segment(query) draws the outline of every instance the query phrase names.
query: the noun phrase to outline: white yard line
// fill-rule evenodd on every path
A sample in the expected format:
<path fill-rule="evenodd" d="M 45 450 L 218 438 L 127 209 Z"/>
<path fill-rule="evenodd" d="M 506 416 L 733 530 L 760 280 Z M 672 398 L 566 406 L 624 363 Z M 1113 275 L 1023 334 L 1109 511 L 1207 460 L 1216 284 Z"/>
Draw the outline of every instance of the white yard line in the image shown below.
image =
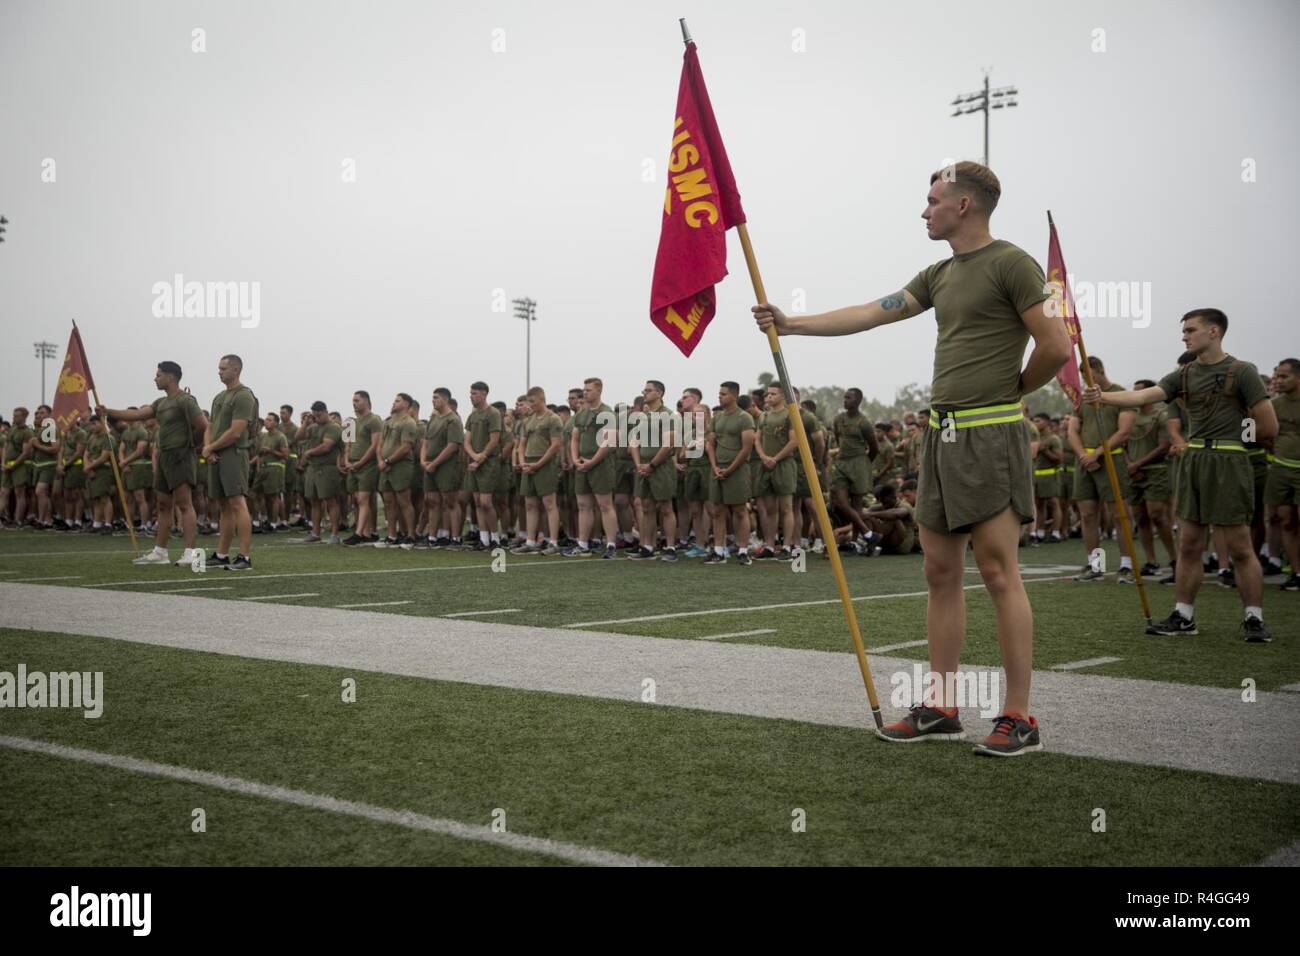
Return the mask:
<path fill-rule="evenodd" d="M 705 615 L 759 611 L 834 604 L 840 603 L 838 598 L 763 605 L 707 609 L 641 616 L 631 618 L 590 621 L 561 625 L 568 628 L 575 628 L 644 622 Z M 861 596 L 852 598 L 854 602 L 923 596 L 927 596 L 927 591 L 907 592 Z M 1037 578 L 1025 584 L 1064 580 L 1066 576 L 1065 577 Z M 963 590 L 978 590 L 984 588 L 984 584 L 966 585 Z"/>
<path fill-rule="evenodd" d="M 922 646 L 929 642 L 925 639 L 921 639 L 866 649 L 868 653 L 879 654 L 887 653 L 898 650 Z"/>
<path fill-rule="evenodd" d="M 493 844 L 510 849 L 596 866 L 663 866 L 655 861 L 584 846 L 504 831 L 498 833 L 489 827 L 309 793 L 226 775 L 56 744 L 22 737 L 0 736 L 0 747 L 90 764 L 222 790 L 228 792 L 442 835 L 462 840 Z"/>
<path fill-rule="evenodd" d="M 197 591 L 231 590 L 232 586 L 204 586 L 202 587 L 196 587 L 176 589 L 169 590 L 168 592 L 156 592 L 159 593 L 177 593 Z"/>
<path fill-rule="evenodd" d="M 1291 684 L 1280 687 L 1279 690 L 1283 691 L 1300 693 L 1300 683 L 1294 683 L 1296 684 Z"/>
<path fill-rule="evenodd" d="M 457 612 L 441 615 L 439 616 L 450 618 L 503 614 L 514 613 L 519 613 L 521 609 L 511 608 L 505 609 Z"/>
<path fill-rule="evenodd" d="M 289 594 L 255 596 L 242 598 L 239 600 L 248 601 L 255 601 L 285 599 L 294 598 L 315 597 L 320 596 L 320 592 L 307 592 L 303 593 Z"/>
<path fill-rule="evenodd" d="M 725 638 L 744 637 L 778 633 L 775 629 L 760 629 L 755 630 L 700 636 L 696 640 L 720 640 Z"/>
<path fill-rule="evenodd" d="M 365 608 L 404 605 L 414 602 L 408 600 L 406 601 L 373 602 L 352 604 L 338 605 L 334 606 L 335 608 L 342 609 Z"/>
<path fill-rule="evenodd" d="M 256 580 L 370 574 L 389 574 L 450 571 L 490 571 L 491 563 L 440 567 L 435 566 L 362 569 L 339 571 L 326 571 L 265 574 L 240 573 L 240 580 Z M 588 562 L 553 562 L 545 561 L 521 563 L 510 561 L 507 567 L 507 572 L 538 567 L 592 567 Z M 135 585 L 152 585 L 182 582 L 187 579 L 172 580 L 128 580 L 84 585 L 88 588 L 104 588 Z"/>
<path fill-rule="evenodd" d="M 1050 669 L 1060 671 L 1080 669 L 1118 662 L 1122 660 L 1120 657 L 1100 657 L 1055 665 Z"/>
<path fill-rule="evenodd" d="M 70 576 L 43 577 L 15 579 L 9 583 L 38 583 L 55 581 L 78 580 L 83 576 L 77 575 Z"/>

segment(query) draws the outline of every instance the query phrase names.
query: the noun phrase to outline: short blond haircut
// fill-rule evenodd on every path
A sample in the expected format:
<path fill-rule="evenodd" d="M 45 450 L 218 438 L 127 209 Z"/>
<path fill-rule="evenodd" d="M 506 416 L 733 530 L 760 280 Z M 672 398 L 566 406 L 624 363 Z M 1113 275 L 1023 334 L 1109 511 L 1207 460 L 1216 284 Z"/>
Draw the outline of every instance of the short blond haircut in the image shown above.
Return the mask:
<path fill-rule="evenodd" d="M 584 379 L 584 385 L 594 385 L 599 389 L 603 390 L 603 381 L 597 377 L 593 377 Z"/>
<path fill-rule="evenodd" d="M 539 386 L 535 386 L 527 390 L 526 394 L 528 398 L 538 397 L 545 400 L 545 391 Z"/>
<path fill-rule="evenodd" d="M 952 183 L 960 190 L 974 199 L 976 206 L 990 214 L 995 210 L 1000 198 L 1001 190 L 1000 182 L 992 170 L 982 164 L 971 161 L 961 161 L 953 165 L 934 172 L 930 178 L 931 185 L 939 180 Z"/>

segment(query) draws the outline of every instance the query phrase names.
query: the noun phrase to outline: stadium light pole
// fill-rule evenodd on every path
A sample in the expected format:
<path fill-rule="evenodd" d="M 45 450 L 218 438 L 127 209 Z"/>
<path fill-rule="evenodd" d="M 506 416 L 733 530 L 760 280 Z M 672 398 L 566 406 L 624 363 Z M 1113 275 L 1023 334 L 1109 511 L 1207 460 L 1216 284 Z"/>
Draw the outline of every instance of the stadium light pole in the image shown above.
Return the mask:
<path fill-rule="evenodd" d="M 956 108 L 950 116 L 955 117 L 981 111 L 984 115 L 984 139 L 983 162 L 985 166 L 989 166 L 989 116 L 991 110 L 1018 106 L 1015 97 L 1019 94 L 1015 86 L 1009 86 L 991 89 L 989 81 L 990 69 L 985 69 L 984 74 L 984 83 L 982 89 L 958 95 L 950 105 Z"/>
<path fill-rule="evenodd" d="M 526 322 L 526 391 L 531 388 L 531 324 L 536 321 L 536 310 L 537 302 L 530 298 L 519 298 L 511 300 L 514 307 L 514 316 Z"/>
<path fill-rule="evenodd" d="M 56 359 L 56 343 L 44 341 L 34 343 L 35 356 L 41 360 L 41 398 L 42 404 L 46 404 L 46 390 L 45 361 L 48 359 Z"/>

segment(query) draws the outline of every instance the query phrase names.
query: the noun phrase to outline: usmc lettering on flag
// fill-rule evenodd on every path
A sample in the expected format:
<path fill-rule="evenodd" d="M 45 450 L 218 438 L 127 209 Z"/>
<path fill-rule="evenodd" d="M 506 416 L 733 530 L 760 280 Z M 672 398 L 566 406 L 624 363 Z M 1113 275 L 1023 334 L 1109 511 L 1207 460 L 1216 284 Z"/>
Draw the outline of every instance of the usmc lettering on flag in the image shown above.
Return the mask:
<path fill-rule="evenodd" d="M 745 221 L 731 169 L 718 131 L 693 42 L 686 49 L 668 164 L 669 178 L 665 193 L 662 225 L 651 295 L 651 321 L 688 357 L 715 313 L 714 285 L 726 276 L 726 230 Z"/>

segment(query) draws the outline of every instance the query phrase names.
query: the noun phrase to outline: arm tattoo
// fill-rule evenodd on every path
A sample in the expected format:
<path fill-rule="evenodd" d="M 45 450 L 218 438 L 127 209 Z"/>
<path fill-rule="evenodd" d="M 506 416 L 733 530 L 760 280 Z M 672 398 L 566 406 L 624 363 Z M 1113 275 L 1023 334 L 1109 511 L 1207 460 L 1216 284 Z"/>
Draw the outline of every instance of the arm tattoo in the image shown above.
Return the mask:
<path fill-rule="evenodd" d="M 898 309 L 902 309 L 905 305 L 904 293 L 900 290 L 899 292 L 886 296 L 880 300 L 880 304 L 883 309 L 887 311 Z"/>

